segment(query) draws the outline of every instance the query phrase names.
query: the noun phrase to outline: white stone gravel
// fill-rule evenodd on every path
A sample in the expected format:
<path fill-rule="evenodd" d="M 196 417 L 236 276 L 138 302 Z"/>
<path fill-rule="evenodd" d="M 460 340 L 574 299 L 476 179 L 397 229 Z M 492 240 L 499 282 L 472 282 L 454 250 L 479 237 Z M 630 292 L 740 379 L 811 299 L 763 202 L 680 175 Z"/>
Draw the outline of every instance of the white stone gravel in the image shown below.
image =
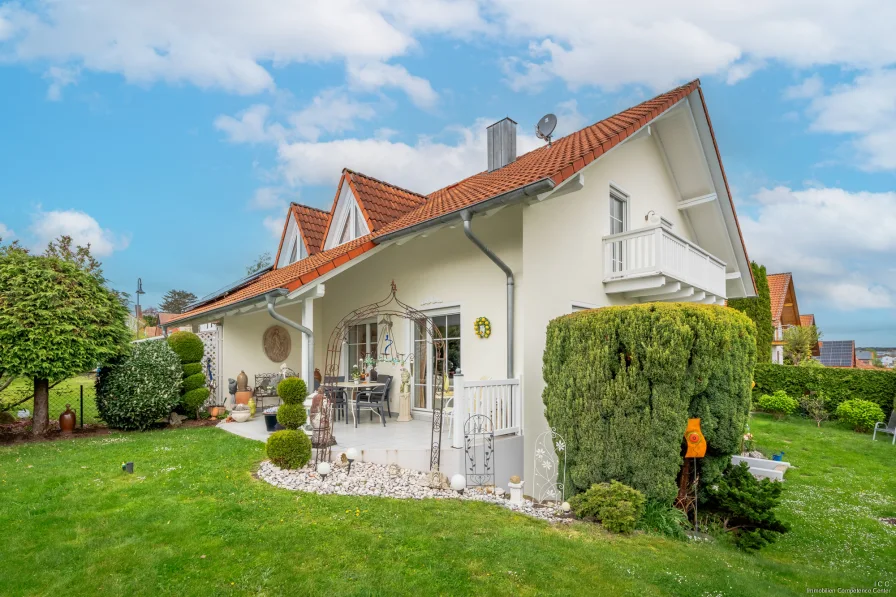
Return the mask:
<path fill-rule="evenodd" d="M 495 495 L 503 491 L 499 488 L 495 491 L 483 488 L 468 488 L 462 495 L 452 489 L 436 489 L 428 486 L 429 474 L 402 468 L 396 465 L 383 465 L 361 462 L 352 463 L 350 475 L 346 464 L 332 463 L 332 469 L 325 479 L 318 474 L 312 465 L 296 470 L 282 469 L 265 460 L 258 470 L 258 477 L 274 486 L 286 489 L 323 494 L 371 496 L 405 499 L 458 499 L 491 503 L 502 506 L 514 511 L 545 520 L 558 521 L 570 521 L 569 515 L 554 507 L 534 506 L 532 502 L 524 499 L 521 506 L 512 505 L 506 496 Z"/>

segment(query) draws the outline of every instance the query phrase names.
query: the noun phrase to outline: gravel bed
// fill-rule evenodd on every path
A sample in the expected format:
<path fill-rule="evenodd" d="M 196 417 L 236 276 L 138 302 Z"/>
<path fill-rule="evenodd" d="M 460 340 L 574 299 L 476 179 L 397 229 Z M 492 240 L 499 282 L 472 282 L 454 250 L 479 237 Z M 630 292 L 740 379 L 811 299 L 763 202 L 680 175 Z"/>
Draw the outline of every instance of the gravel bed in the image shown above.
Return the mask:
<path fill-rule="evenodd" d="M 274 486 L 286 489 L 323 494 L 371 496 L 405 499 L 458 499 L 492 503 L 536 518 L 554 521 L 570 521 L 570 515 L 554 507 L 535 506 L 531 501 L 524 499 L 521 506 L 512 505 L 501 489 L 469 488 L 461 494 L 453 490 L 429 487 L 429 474 L 402 468 L 396 465 L 383 465 L 361 462 L 353 462 L 349 476 L 347 464 L 333 463 L 331 473 L 323 479 L 311 465 L 301 469 L 289 470 L 280 468 L 265 460 L 258 470 L 258 477 Z"/>

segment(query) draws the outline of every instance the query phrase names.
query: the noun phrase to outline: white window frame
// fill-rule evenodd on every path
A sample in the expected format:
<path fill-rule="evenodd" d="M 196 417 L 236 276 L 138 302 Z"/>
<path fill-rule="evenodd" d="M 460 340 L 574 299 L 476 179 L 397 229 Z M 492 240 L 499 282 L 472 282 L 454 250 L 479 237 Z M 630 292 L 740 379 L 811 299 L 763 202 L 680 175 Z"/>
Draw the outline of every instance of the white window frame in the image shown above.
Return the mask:
<path fill-rule="evenodd" d="M 363 325 L 367 326 L 365 343 L 367 354 L 375 353 L 377 346 L 371 346 L 371 336 L 370 331 L 372 326 L 375 330 L 379 324 L 377 318 L 371 318 L 362 321 L 356 322 L 345 329 L 345 336 L 343 340 L 342 352 L 342 356 L 341 360 L 343 364 L 341 368 L 341 374 L 344 375 L 346 380 L 349 380 L 352 366 L 358 363 L 349 363 L 349 341 L 350 328 L 356 326 Z M 377 328 L 377 344 L 379 341 L 379 332 Z"/>
<path fill-rule="evenodd" d="M 328 232 L 324 249 L 329 249 L 344 244 L 371 232 L 361 211 L 360 204 L 346 181 L 337 203 L 331 228 Z M 342 241 L 342 233 L 345 228 L 348 223 L 349 240 Z M 360 235 L 355 234 L 360 231 Z"/>
<path fill-rule="evenodd" d="M 433 383 L 432 379 L 433 367 L 427 367 L 427 373 L 425 382 L 426 400 L 426 407 L 422 408 L 414 406 L 414 401 L 416 382 L 416 375 L 411 375 L 411 401 L 412 411 L 422 415 L 426 418 L 431 417 L 433 410 Z M 458 338 L 461 343 L 461 355 L 463 355 L 463 334 L 465 321 L 462 306 L 460 304 L 428 310 L 419 311 L 428 318 L 458 314 L 460 321 L 460 334 Z M 416 355 L 414 334 L 416 325 L 414 321 L 408 319 L 407 336 L 408 354 Z M 430 338 L 426 343 L 426 353 L 425 357 L 427 365 L 431 362 L 433 357 L 433 343 Z M 415 360 L 415 367 L 419 366 Z"/>
<path fill-rule="evenodd" d="M 618 201 L 622 203 L 622 231 L 617 233 L 624 233 L 630 231 L 630 219 L 629 215 L 630 207 L 630 195 L 617 185 L 612 183 L 609 185 L 608 202 L 608 213 L 609 235 L 616 234 L 613 230 L 613 223 L 616 219 L 613 214 L 614 201 Z M 613 255 L 611 257 L 611 264 L 615 273 L 618 261 L 620 271 L 624 270 L 625 266 L 625 243 L 622 241 L 617 241 L 612 244 Z M 618 260 L 616 257 L 618 253 Z"/>

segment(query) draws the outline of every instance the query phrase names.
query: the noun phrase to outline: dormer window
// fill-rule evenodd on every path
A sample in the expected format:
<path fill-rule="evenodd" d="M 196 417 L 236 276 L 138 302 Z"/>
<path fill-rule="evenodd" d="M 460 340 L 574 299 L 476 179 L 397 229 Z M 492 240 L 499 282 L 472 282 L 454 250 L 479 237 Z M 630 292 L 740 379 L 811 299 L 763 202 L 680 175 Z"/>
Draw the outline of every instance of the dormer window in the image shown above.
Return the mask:
<path fill-rule="evenodd" d="M 336 207 L 333 213 L 332 224 L 324 248 L 329 249 L 346 243 L 369 233 L 368 225 L 361 211 L 357 201 L 348 184 L 343 184 Z"/>

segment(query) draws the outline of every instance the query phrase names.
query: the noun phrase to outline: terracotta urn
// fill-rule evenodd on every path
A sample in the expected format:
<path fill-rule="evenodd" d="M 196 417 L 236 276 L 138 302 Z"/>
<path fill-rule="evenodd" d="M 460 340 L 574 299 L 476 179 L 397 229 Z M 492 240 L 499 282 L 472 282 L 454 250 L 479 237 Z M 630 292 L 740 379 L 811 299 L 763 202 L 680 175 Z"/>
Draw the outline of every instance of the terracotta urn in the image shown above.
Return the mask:
<path fill-rule="evenodd" d="M 240 391 L 237 391 L 235 395 L 235 404 L 244 404 L 248 405 L 249 401 L 252 396 L 252 392 L 248 390 L 244 390 Z"/>
<path fill-rule="evenodd" d="M 211 420 L 216 420 L 218 415 L 219 408 L 217 406 L 213 406 L 208 409 L 209 414 Z"/>
<path fill-rule="evenodd" d="M 248 388 L 248 377 L 246 373 L 242 369 L 237 378 L 237 391 L 246 391 Z"/>
<path fill-rule="evenodd" d="M 76 424 L 76 413 L 71 410 L 70 404 L 66 404 L 66 408 L 59 418 L 60 426 L 62 433 L 71 434 Z"/>

